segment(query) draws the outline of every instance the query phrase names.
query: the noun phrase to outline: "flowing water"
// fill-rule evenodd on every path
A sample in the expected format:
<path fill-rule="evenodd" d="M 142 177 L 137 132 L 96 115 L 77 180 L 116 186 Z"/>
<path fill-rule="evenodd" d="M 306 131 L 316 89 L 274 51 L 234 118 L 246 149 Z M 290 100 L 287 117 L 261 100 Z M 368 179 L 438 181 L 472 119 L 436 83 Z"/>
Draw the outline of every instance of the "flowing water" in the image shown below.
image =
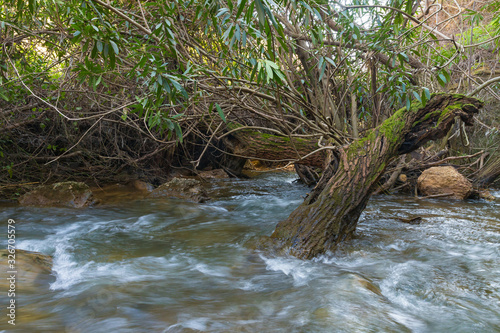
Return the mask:
<path fill-rule="evenodd" d="M 50 282 L 36 289 L 17 294 L 18 320 L 16 327 L 8 326 L 4 311 L 0 322 L 0 331 L 13 332 L 352 332 L 500 332 L 500 204 L 480 201 L 456 202 L 437 200 L 420 201 L 410 197 L 386 196 L 373 197 L 361 218 L 356 238 L 334 253 L 309 261 L 286 257 L 274 257 L 251 249 L 252 240 L 261 235 L 269 235 L 277 222 L 285 218 L 302 200 L 308 189 L 293 182 L 293 174 L 266 174 L 251 180 L 224 180 L 213 185 L 211 190 L 219 198 L 207 204 L 193 204 L 175 200 L 151 199 L 118 203 L 80 210 L 46 208 L 5 207 L 0 210 L 1 221 L 13 218 L 17 223 L 17 248 L 53 255 L 53 276 Z M 417 217 L 425 219 L 418 225 L 405 224 L 396 219 Z M 6 237 L 1 237 L 1 246 L 6 247 Z"/>

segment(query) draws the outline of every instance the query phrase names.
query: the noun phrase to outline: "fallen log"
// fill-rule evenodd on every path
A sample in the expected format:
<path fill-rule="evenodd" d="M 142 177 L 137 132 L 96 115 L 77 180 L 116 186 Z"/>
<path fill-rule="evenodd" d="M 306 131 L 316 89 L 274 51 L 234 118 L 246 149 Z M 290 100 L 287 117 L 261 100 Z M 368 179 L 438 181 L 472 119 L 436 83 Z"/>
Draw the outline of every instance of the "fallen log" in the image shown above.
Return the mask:
<path fill-rule="evenodd" d="M 240 156 L 244 156 L 249 159 L 255 159 L 276 162 L 292 162 L 298 164 L 323 168 L 326 155 L 325 150 L 318 146 L 318 138 L 310 137 L 312 138 L 290 137 L 263 133 L 242 127 L 232 131 L 231 136 L 238 142 L 233 144 L 233 153 Z"/>

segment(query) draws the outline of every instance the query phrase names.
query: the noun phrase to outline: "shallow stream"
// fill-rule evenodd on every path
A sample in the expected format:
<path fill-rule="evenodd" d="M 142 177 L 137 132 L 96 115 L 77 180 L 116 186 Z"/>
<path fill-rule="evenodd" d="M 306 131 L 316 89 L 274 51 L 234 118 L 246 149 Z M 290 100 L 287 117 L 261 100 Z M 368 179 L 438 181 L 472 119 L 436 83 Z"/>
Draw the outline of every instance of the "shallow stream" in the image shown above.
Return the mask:
<path fill-rule="evenodd" d="M 371 199 L 359 222 L 357 237 L 336 252 L 311 261 L 271 256 L 251 250 L 252 240 L 261 235 L 270 235 L 275 225 L 300 204 L 308 188 L 294 183 L 294 174 L 274 173 L 247 180 L 224 180 L 213 184 L 211 192 L 219 198 L 204 205 L 164 199 L 130 201 L 80 210 L 47 208 L 0 207 L 0 220 L 15 219 L 17 228 L 17 248 L 53 255 L 53 279 L 43 287 L 17 294 L 19 322 L 13 330 L 4 317 L 0 321 L 0 331 L 11 332 L 299 332 L 500 332 L 500 204 L 482 201 L 454 202 L 442 200 L 417 200 L 411 197 L 379 196 Z M 396 218 L 423 217 L 420 225 L 404 224 Z M 3 231 L 0 245 L 5 249 L 7 240 Z"/>

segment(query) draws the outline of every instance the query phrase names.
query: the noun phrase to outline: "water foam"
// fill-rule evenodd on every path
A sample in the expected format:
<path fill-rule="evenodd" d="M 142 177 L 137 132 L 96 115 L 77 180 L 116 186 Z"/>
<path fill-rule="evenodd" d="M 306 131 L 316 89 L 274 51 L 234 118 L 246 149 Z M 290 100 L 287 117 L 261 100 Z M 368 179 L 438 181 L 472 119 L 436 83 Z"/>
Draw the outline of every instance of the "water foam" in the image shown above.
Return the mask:
<path fill-rule="evenodd" d="M 313 277 L 314 269 L 310 262 L 305 262 L 301 260 L 293 258 L 267 258 L 261 255 L 260 254 L 261 259 L 266 263 L 266 269 L 274 271 L 280 271 L 286 275 L 292 277 L 293 279 L 294 286 L 303 286 L 308 284 Z"/>

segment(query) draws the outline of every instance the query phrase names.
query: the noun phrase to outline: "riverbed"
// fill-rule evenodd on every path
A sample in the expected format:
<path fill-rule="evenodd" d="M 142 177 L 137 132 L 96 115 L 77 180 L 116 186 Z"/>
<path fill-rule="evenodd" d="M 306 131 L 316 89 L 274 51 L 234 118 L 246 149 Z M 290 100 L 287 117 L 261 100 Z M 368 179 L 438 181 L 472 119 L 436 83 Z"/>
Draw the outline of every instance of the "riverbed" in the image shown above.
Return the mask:
<path fill-rule="evenodd" d="M 218 180 L 209 187 L 217 199 L 204 204 L 196 204 L 173 199 L 157 199 L 130 200 L 83 209 L 8 207 L 0 208 L 0 217 L 5 229 L 8 218 L 16 220 L 16 247 L 53 256 L 53 275 L 46 285 L 16 295 L 18 318 L 16 327 L 8 326 L 5 314 L 0 321 L 1 332 L 346 332 L 500 332 L 500 202 L 479 201 L 418 200 L 409 196 L 377 196 L 372 198 L 360 219 L 355 239 L 341 246 L 337 251 L 309 261 L 288 257 L 276 257 L 252 249 L 253 241 L 261 235 L 270 235 L 277 222 L 287 217 L 302 201 L 309 189 L 294 182 L 296 177 L 289 173 L 267 173 L 249 180 Z M 398 218 L 423 217 L 419 225 L 403 224 Z M 6 248 L 6 232 L 2 232 L 1 247 Z"/>

